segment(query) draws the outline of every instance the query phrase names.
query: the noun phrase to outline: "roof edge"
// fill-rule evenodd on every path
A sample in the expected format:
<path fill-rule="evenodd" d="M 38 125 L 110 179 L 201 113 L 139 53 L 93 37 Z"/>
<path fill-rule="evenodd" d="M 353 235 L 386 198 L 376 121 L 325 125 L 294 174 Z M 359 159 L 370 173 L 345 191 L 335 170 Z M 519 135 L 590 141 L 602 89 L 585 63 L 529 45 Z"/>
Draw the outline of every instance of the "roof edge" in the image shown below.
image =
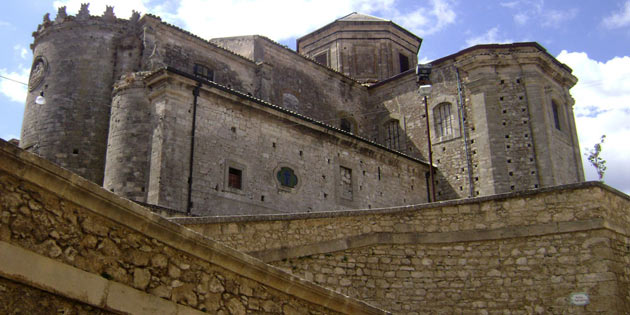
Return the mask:
<path fill-rule="evenodd" d="M 197 77 L 191 74 L 169 66 L 167 66 L 154 71 L 145 78 L 146 79 L 153 76 L 162 71 L 170 72 L 192 80 L 201 83 L 208 85 L 223 91 L 248 100 L 263 106 L 299 119 L 305 122 L 319 126 L 341 135 L 349 137 L 355 140 L 388 152 L 400 157 L 429 167 L 430 164 L 426 161 L 413 157 L 401 152 L 390 149 L 378 143 L 354 134 L 345 131 L 312 118 L 273 104 L 255 97 L 227 87 L 212 81 Z"/>
<path fill-rule="evenodd" d="M 336 23 L 372 23 L 389 24 L 397 28 L 407 35 L 413 38 L 419 42 L 419 48 L 422 43 L 423 39 L 406 29 L 392 21 L 388 20 L 382 19 L 382 21 L 362 21 L 342 20 L 342 19 L 358 12 L 353 12 L 349 14 L 335 20 L 319 28 L 314 30 L 309 33 L 297 38 L 296 41 L 296 49 L 299 54 L 299 45 L 300 41 L 313 34 L 320 32 Z"/>
<path fill-rule="evenodd" d="M 574 72 L 570 67 L 563 63 L 559 61 L 544 48 L 543 46 L 536 42 L 514 42 L 516 43 L 502 44 L 480 44 L 473 46 L 467 48 L 460 51 L 444 57 L 429 62 L 435 66 L 448 60 L 461 56 L 465 54 L 476 50 L 487 49 L 513 48 L 528 47 L 532 47 L 536 48 L 552 59 L 554 63 L 564 69 L 570 73 Z"/>

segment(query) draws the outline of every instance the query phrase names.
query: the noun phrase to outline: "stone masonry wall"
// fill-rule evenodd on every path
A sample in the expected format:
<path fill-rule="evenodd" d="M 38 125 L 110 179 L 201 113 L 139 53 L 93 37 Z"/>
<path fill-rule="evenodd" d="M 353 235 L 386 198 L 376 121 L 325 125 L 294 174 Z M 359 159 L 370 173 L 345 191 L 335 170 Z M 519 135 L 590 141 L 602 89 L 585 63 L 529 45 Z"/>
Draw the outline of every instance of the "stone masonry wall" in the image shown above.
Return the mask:
<path fill-rule="evenodd" d="M 151 140 L 157 117 L 152 109 L 146 96 L 142 73 L 132 73 L 125 76 L 123 80 L 118 81 L 112 94 L 112 105 L 103 187 L 123 197 L 142 202 L 146 202 L 148 177 L 149 173 L 149 159 L 151 152 Z"/>
<path fill-rule="evenodd" d="M 179 218 L 173 220 L 240 250 L 246 251 L 299 276 L 336 289 L 345 294 L 366 300 L 392 311 L 409 314 L 436 313 L 501 313 L 510 311 L 516 314 L 547 313 L 617 313 L 629 308 L 630 300 L 626 292 L 630 272 L 626 262 L 629 253 L 630 199 L 596 183 L 586 183 L 564 187 L 429 205 L 365 211 L 231 218 Z M 587 292 L 591 303 L 585 307 L 576 307 L 568 302 L 571 293 Z"/>
<path fill-rule="evenodd" d="M 339 291 L 344 294 L 361 299 L 395 313 L 406 314 L 503 314 L 507 312 L 514 314 L 619 314 L 628 309 L 628 304 L 623 302 L 624 293 L 614 272 L 616 268 L 609 259 L 613 258 L 609 232 L 602 230 L 577 233 L 567 233 L 534 237 L 510 238 L 501 240 L 409 245 L 378 245 L 278 261 L 271 263 L 299 276 Z M 588 292 L 591 302 L 587 307 L 572 306 L 567 299 L 574 292 Z"/>
<path fill-rule="evenodd" d="M 365 102 L 367 94 L 367 89 L 354 80 L 304 57 L 264 37 L 257 37 L 256 44 L 261 53 L 261 59 L 271 65 L 270 75 L 270 102 L 277 105 L 326 123 L 339 129 L 341 117 L 346 117 L 355 123 L 353 133 L 362 136 L 366 134 L 365 130 L 370 127 L 369 116 L 363 115 L 366 111 Z"/>
<path fill-rule="evenodd" d="M 57 313 L 66 314 L 93 314 L 97 315 L 104 314 L 117 314 L 110 312 L 66 298 L 17 282 L 0 277 L 0 299 L 3 303 L 0 303 L 0 313 L 5 314 L 53 314 Z"/>
<path fill-rule="evenodd" d="M 578 189 L 565 189 L 543 190 L 449 202 L 380 209 L 269 216 L 244 216 L 236 218 L 225 217 L 213 218 L 176 218 L 172 220 L 237 249 L 247 252 L 263 251 L 272 249 L 289 248 L 356 236 L 378 233 L 435 233 L 505 229 L 543 224 L 557 225 L 563 222 L 591 220 L 603 218 L 624 226 L 630 223 L 627 200 L 596 186 L 591 185 Z"/>
<path fill-rule="evenodd" d="M 425 163 L 386 150 L 319 124 L 309 123 L 286 112 L 211 85 L 203 85 L 198 99 L 192 179 L 192 213 L 196 215 L 217 215 L 302 212 L 342 209 L 372 208 L 426 202 Z M 153 104 L 163 112 L 154 139 L 163 142 L 153 147 L 152 154 L 162 152 L 161 161 L 152 162 L 150 191 L 160 191 L 156 199 L 149 198 L 149 202 L 157 200 L 158 205 L 178 209 L 185 209 L 188 185 L 186 176 L 189 172 L 191 116 L 189 112 L 194 81 L 171 73 L 155 75 L 148 86 L 155 95 L 151 96 Z M 276 174 L 283 166 L 292 169 L 297 179 L 295 187 L 281 186 Z M 229 168 L 241 171 L 242 186 L 236 189 L 228 184 Z"/>
<path fill-rule="evenodd" d="M 144 16 L 141 21 L 144 25 L 146 30 L 143 35 L 144 46 L 142 60 L 142 70 L 151 71 L 168 66 L 190 74 L 194 73 L 195 64 L 200 64 L 210 69 L 213 73 L 211 80 L 244 93 L 248 93 L 262 99 L 268 99 L 267 94 L 259 89 L 261 82 L 256 74 L 258 67 L 253 61 L 245 58 L 171 25 L 162 22 L 158 18 L 151 16 Z"/>
<path fill-rule="evenodd" d="M 0 243 L 25 249 L 36 254 L 158 297 L 202 311 L 218 314 L 243 314 L 250 312 L 276 314 L 329 314 L 337 312 L 329 308 L 337 308 L 343 312 L 379 312 L 374 309 L 291 277 L 246 256 L 209 241 L 179 226 L 171 224 L 129 201 L 125 201 L 88 182 L 37 157 L 26 154 L 1 141 L 0 162 Z M 291 295 L 279 285 L 284 281 L 291 281 Z M 305 288 L 310 288 L 306 300 L 297 296 Z M 226 263 L 235 258 L 241 262 Z M 314 302 L 318 295 L 322 304 Z M 56 304 L 55 299 L 50 299 L 51 306 Z"/>
<path fill-rule="evenodd" d="M 111 96 L 115 64 L 116 44 L 119 37 L 135 32 L 136 25 L 131 21 L 111 19 L 103 17 L 90 17 L 87 11 L 75 17 L 67 17 L 63 6 L 54 22 L 46 21 L 34 33 L 32 74 L 29 80 L 29 93 L 27 98 L 21 136 L 21 147 L 36 153 L 97 183 L 102 185 L 110 114 Z M 35 100 L 42 92 L 46 99 L 45 104 L 36 104 Z"/>

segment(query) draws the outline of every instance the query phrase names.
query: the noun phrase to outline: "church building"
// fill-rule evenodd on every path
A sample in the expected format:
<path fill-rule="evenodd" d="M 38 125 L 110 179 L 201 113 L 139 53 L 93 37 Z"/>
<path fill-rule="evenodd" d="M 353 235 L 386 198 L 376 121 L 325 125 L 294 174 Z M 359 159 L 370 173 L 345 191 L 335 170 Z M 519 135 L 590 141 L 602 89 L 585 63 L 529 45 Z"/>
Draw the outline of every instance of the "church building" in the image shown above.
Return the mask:
<path fill-rule="evenodd" d="M 291 213 L 392 207 L 513 192 L 584 181 L 570 92 L 577 80 L 566 65 L 561 63 L 535 42 L 478 45 L 420 66 L 417 62 L 422 39 L 392 21 L 354 12 L 299 38 L 296 52 L 261 35 L 203 39 L 149 14 L 120 20 L 109 6 L 102 16 L 91 16 L 85 4 L 76 16 L 68 16 L 63 6 L 52 21 L 47 14 L 33 36 L 33 59 L 20 146 L 68 169 L 127 199 L 195 216 L 212 215 Z"/>

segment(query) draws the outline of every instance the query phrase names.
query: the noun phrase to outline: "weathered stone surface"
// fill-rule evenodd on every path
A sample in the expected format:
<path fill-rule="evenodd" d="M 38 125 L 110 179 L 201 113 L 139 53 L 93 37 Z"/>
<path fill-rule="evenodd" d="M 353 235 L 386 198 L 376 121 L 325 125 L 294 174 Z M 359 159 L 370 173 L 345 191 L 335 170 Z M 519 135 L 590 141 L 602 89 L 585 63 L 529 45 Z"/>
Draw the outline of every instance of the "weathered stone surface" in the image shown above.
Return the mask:
<path fill-rule="evenodd" d="M 145 290 L 150 282 L 151 278 L 151 274 L 149 270 L 145 269 L 137 268 L 134 269 L 133 278 L 133 286 L 138 289 Z"/>
<path fill-rule="evenodd" d="M 88 291 L 107 295 L 107 307 L 137 313 L 147 312 L 147 306 L 160 307 L 163 303 L 175 311 L 177 303 L 201 310 L 210 306 L 215 310 L 227 307 L 228 300 L 235 313 L 248 309 L 250 300 L 256 301 L 252 309 L 271 304 L 290 305 L 296 309 L 308 309 L 315 314 L 338 313 L 325 307 L 278 290 L 217 265 L 207 258 L 202 258 L 216 243 L 202 245 L 204 250 L 195 254 L 179 249 L 200 246 L 201 242 L 209 241 L 198 236 L 192 239 L 171 234 L 167 237 L 163 234 L 177 230 L 177 226 L 151 215 L 148 211 L 118 198 L 58 168 L 53 171 L 41 171 L 51 164 L 34 167 L 30 175 L 51 176 L 58 182 L 50 189 L 63 193 L 63 197 L 15 176 L 14 157 L 5 151 L 4 143 L 0 143 L 0 197 L 19 188 L 20 204 L 37 204 L 41 206 L 38 210 L 10 212 L 7 205 L 1 205 L 0 213 L 10 213 L 6 224 L 1 222 L 2 242 L 51 261 L 74 270 L 88 273 L 102 285 L 111 287 L 97 289 L 82 277 L 67 274 L 47 273 L 41 262 L 31 265 L 12 262 L 13 269 L 33 268 L 35 277 L 45 277 L 44 286 L 60 294 Z M 5 289 L 0 294 L 6 306 L 29 313 L 37 303 L 48 303 L 40 309 L 57 311 L 67 306 L 51 296 L 41 295 L 42 301 L 36 302 L 38 298 L 17 299 L 17 294 L 1 295 L 11 290 Z M 235 270 L 243 272 L 251 262 L 272 273 L 279 272 L 253 259 L 239 256 L 241 261 Z M 101 306 L 98 296 L 76 294 L 71 298 Z M 53 224 L 48 226 L 36 223 L 35 212 Z M 281 274 L 274 281 L 298 281 L 288 275 Z M 337 294 L 338 304 L 343 308 L 350 300 Z M 234 250 L 221 247 L 223 260 Z M 98 208 L 94 210 L 73 203 L 69 199 Z M 6 301 L 26 301 L 22 308 Z M 153 229 L 162 229 L 165 223 L 171 227 L 158 234 Z M 0 267 L 2 276 L 9 264 L 3 263 Z M 336 296 L 326 291 L 322 297 L 328 299 Z M 178 237 L 182 237 L 179 244 L 167 245 Z M 209 287 L 205 290 L 196 290 L 205 283 Z M 11 259 L 5 251 L 1 259 Z M 75 300 L 71 305 L 82 308 Z M 0 280 L 0 289 L 7 287 Z M 311 285 L 302 282 L 301 288 Z M 37 284 L 37 278 L 28 281 Z M 374 309 L 362 304 L 361 308 Z M 323 290 L 314 285 L 313 290 Z M 134 298 L 143 303 L 134 303 Z M 150 303 L 155 299 L 161 303 Z M 64 173 L 68 178 L 58 176 Z M 83 280 L 87 287 L 81 285 Z"/>
<path fill-rule="evenodd" d="M 0 313 L 5 314 L 55 314 L 59 313 L 70 314 L 116 314 L 105 310 L 69 299 L 13 281 L 0 277 L 0 299 L 3 303 L 0 303 Z"/>
<path fill-rule="evenodd" d="M 188 222 L 193 229 L 243 250 L 269 249 L 255 252 L 276 266 L 340 292 L 401 313 L 430 313 L 453 307 L 462 313 L 541 312 L 571 312 L 571 305 L 567 303 L 568 296 L 576 290 L 589 292 L 591 299 L 601 300 L 612 299 L 612 274 L 626 274 L 628 260 L 630 238 L 605 229 L 604 217 L 624 226 L 630 225 L 630 217 L 621 210 L 627 207 L 628 197 L 611 193 L 610 198 L 593 203 L 593 196 L 599 187 L 569 190 L 560 189 L 517 197 L 513 203 L 510 198 L 487 198 L 481 201 L 447 203 L 449 215 L 442 212 L 443 206 L 421 206 L 383 211 L 366 211 L 349 215 L 337 214 L 288 215 L 281 218 L 264 216 L 250 217 L 245 220 L 179 219 L 174 221 Z M 586 210 L 580 217 L 586 221 L 576 221 L 574 216 L 552 216 L 559 211 L 579 213 Z M 401 233 L 391 227 L 403 222 L 411 228 Z M 379 238 L 364 232 L 367 225 L 380 232 Z M 624 302 L 617 300 L 608 309 L 617 310 Z M 541 224 L 540 217 L 544 213 L 550 214 L 548 222 Z M 494 223 L 501 224 L 498 230 L 489 229 Z M 228 233 L 223 227 L 228 225 L 236 232 Z M 572 221 L 556 221 L 568 217 Z M 448 222 L 469 223 L 453 225 Z M 489 216 L 485 213 L 502 214 Z M 441 225 L 440 229 L 430 228 Z"/>

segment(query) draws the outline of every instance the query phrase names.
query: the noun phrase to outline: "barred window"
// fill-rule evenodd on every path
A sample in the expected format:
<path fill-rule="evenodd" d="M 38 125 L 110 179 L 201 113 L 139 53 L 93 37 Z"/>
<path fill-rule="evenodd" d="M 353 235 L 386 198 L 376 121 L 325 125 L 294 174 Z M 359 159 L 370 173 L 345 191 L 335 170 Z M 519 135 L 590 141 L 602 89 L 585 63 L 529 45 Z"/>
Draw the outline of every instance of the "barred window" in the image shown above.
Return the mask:
<path fill-rule="evenodd" d="M 195 64 L 194 67 L 194 72 L 195 76 L 212 81 L 214 80 L 214 75 L 213 70 L 212 70 L 205 66 L 200 64 Z"/>
<path fill-rule="evenodd" d="M 387 148 L 394 150 L 400 150 L 400 129 L 398 120 L 393 119 L 384 124 L 384 137 L 385 135 L 384 143 Z"/>
<path fill-rule="evenodd" d="M 314 60 L 318 63 L 325 66 L 329 66 L 328 59 L 328 51 L 324 51 L 324 52 L 318 54 L 314 56 Z"/>
<path fill-rule="evenodd" d="M 447 137 L 453 135 L 453 116 L 451 113 L 451 103 L 443 103 L 435 107 L 433 111 L 436 137 Z"/>

